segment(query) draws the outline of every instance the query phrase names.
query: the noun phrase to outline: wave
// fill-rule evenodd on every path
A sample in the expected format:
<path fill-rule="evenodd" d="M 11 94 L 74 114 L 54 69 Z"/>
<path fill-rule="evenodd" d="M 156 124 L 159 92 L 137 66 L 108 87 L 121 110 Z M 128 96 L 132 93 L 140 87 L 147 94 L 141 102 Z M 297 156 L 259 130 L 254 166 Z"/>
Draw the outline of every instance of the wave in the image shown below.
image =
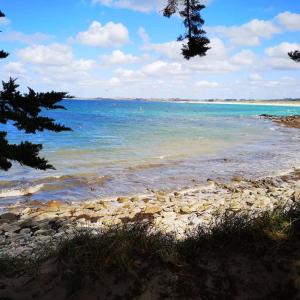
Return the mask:
<path fill-rule="evenodd" d="M 41 190 L 44 186 L 44 184 L 40 184 L 38 185 L 24 188 L 16 189 L 18 188 L 12 189 L 8 189 L 0 190 L 0 198 L 15 197 L 19 196 L 23 196 L 33 194 Z"/>

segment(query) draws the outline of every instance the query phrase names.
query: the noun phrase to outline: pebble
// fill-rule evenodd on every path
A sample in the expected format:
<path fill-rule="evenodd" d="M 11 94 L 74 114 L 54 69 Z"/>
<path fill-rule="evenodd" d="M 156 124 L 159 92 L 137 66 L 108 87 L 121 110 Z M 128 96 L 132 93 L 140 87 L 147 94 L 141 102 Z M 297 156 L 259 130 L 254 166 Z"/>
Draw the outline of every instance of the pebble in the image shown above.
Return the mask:
<path fill-rule="evenodd" d="M 169 233 L 174 232 L 178 238 L 182 238 L 189 232 L 200 226 L 207 229 L 213 221 L 229 210 L 237 212 L 248 212 L 255 215 L 265 211 L 292 205 L 294 201 L 300 201 L 300 185 L 296 180 L 292 180 L 292 175 L 283 180 L 279 177 L 256 181 L 245 181 L 237 176 L 230 184 L 222 185 L 210 180 L 207 186 L 168 193 L 161 191 L 152 191 L 148 196 L 120 197 L 113 201 L 90 201 L 85 203 L 68 205 L 58 201 L 49 201 L 46 205 L 40 204 L 39 208 L 33 207 L 25 207 L 20 213 L 10 212 L 0 215 L 0 255 L 29 255 L 34 256 L 41 249 L 41 245 L 52 247 L 65 238 L 82 230 L 91 230 L 96 233 L 102 228 L 121 224 L 123 220 L 131 220 L 136 219 L 140 216 L 144 219 L 152 220 L 155 227 L 159 230 Z"/>

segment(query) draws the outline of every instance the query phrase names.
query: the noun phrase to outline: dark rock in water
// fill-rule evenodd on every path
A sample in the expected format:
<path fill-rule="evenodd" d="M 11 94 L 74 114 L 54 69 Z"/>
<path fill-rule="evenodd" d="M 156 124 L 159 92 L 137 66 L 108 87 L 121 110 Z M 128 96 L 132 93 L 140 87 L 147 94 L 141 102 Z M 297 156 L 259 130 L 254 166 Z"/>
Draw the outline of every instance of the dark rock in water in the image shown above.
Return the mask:
<path fill-rule="evenodd" d="M 1 222 L 10 222 L 18 220 L 19 216 L 13 213 L 11 213 L 7 212 L 9 213 L 5 213 L 1 215 L 0 214 L 0 218 Z"/>
<path fill-rule="evenodd" d="M 259 116 L 265 118 L 282 125 L 292 128 L 296 128 L 300 129 L 300 115 L 284 116 L 277 116 L 265 114 L 263 114 Z"/>

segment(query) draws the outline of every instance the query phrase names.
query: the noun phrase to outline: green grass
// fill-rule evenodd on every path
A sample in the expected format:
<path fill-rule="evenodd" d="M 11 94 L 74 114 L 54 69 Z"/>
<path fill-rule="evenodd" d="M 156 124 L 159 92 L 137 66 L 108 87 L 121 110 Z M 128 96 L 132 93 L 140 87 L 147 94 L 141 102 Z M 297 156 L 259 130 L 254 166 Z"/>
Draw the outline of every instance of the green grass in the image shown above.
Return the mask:
<path fill-rule="evenodd" d="M 300 206 L 296 205 L 290 209 L 266 213 L 254 219 L 246 215 L 240 215 L 228 214 L 211 226 L 209 230 L 198 229 L 189 233 L 187 238 L 183 240 L 178 240 L 172 235 L 163 234 L 154 230 L 151 224 L 142 223 L 128 224 L 111 228 L 107 231 L 96 234 L 90 232 L 80 233 L 73 237 L 62 242 L 56 251 L 47 251 L 37 260 L 22 261 L 5 258 L 0 259 L 0 278 L 20 276 L 29 272 L 34 280 L 39 280 L 39 270 L 44 263 L 50 259 L 55 262 L 54 277 L 59 279 L 59 283 L 65 287 L 69 295 L 73 295 L 79 292 L 83 292 L 87 285 L 103 282 L 104 278 L 113 277 L 115 282 L 131 281 L 129 298 L 142 293 L 153 278 L 162 276 L 161 282 L 165 285 L 160 294 L 162 298 L 171 293 L 175 298 L 186 299 L 194 298 L 200 293 L 204 299 L 229 299 L 244 289 L 244 285 L 248 285 L 253 288 L 247 292 L 256 294 L 257 285 L 264 287 L 263 278 L 268 278 L 270 285 L 267 296 L 273 299 L 280 296 L 292 298 L 298 291 L 296 282 L 300 278 L 290 277 L 290 271 L 284 268 L 296 268 L 295 261 L 300 261 Z M 258 276 L 262 276 L 261 283 Z M 277 290 L 273 295 L 273 288 Z"/>

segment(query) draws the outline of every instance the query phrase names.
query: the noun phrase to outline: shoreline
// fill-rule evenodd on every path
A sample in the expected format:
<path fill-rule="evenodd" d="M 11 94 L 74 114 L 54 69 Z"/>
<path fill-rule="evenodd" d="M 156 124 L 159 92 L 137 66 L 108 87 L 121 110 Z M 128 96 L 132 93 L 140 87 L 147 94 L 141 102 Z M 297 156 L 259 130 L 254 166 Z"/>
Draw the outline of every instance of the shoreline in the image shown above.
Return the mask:
<path fill-rule="evenodd" d="M 33 203 L 29 204 L 23 203 L 21 207 L 13 206 L 8 207 L 6 212 L 0 215 L 0 257 L 6 256 L 17 257 L 35 257 L 43 247 L 55 247 L 63 240 L 81 231 L 91 231 L 100 232 L 112 226 L 121 226 L 128 223 L 143 222 L 151 222 L 156 230 L 168 234 L 173 234 L 179 239 L 183 239 L 192 231 L 200 227 L 207 231 L 214 223 L 228 213 L 241 214 L 246 214 L 252 217 L 258 217 L 263 213 L 288 208 L 294 204 L 300 202 L 300 169 L 295 169 L 291 171 L 284 171 L 278 175 L 265 177 L 255 180 L 245 179 L 237 176 L 227 183 L 221 183 L 207 179 L 207 185 L 203 185 L 170 192 L 160 191 L 149 191 L 149 193 L 124 197 L 111 197 L 76 203 L 66 203 L 58 200 L 50 201 L 46 203 Z M 300 128 L 300 116 L 278 117 L 263 115 L 259 117 L 272 120 L 280 125 L 296 128 Z"/>
<path fill-rule="evenodd" d="M 223 105 L 248 105 L 267 106 L 290 107 L 300 107 L 300 100 L 290 101 L 292 100 L 251 100 L 223 101 L 219 100 L 211 101 L 204 100 L 182 99 L 158 99 L 136 98 L 127 98 L 122 98 L 77 98 L 67 99 L 65 100 L 86 101 L 100 101 L 98 102 L 110 100 L 117 101 L 142 101 L 149 102 L 170 103 L 193 104 L 209 104 L 214 105 L 212 104 Z"/>
<path fill-rule="evenodd" d="M 222 184 L 209 180 L 207 185 L 167 193 L 162 191 L 153 191 L 147 194 L 130 197 L 118 197 L 68 204 L 58 201 L 53 201 L 40 205 L 28 205 L 21 210 L 13 208 L 0 216 L 0 257 L 6 256 L 17 257 L 35 257 L 45 246 L 54 248 L 63 240 L 81 231 L 91 231 L 100 232 L 112 226 L 120 226 L 127 223 L 141 222 L 151 222 L 156 229 L 163 233 L 174 234 L 179 239 L 183 239 L 191 232 L 199 227 L 207 230 L 220 218 L 228 213 L 237 214 L 242 213 L 254 217 L 259 217 L 262 213 L 290 207 L 295 203 L 300 201 L 300 168 L 280 176 L 267 177 L 253 181 L 237 177 L 227 184 Z"/>

